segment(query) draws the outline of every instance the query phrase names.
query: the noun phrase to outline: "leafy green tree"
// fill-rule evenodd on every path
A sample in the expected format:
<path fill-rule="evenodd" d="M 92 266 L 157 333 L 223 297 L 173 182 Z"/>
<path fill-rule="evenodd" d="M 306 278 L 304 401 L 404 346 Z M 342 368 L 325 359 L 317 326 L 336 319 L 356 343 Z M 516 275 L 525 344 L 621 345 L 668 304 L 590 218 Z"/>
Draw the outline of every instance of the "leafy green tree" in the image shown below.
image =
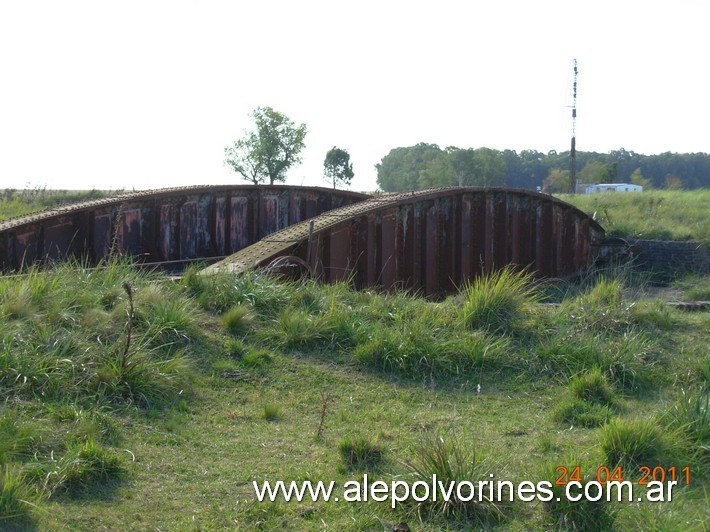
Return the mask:
<path fill-rule="evenodd" d="M 225 163 L 247 180 L 255 184 L 261 183 L 268 177 L 270 184 L 286 181 L 286 172 L 293 166 L 301 162 L 300 154 L 305 145 L 306 124 L 297 125 L 286 116 L 270 107 L 259 107 L 250 114 L 255 121 L 256 131 L 245 131 L 245 136 L 237 141 L 231 146 L 225 147 Z"/>
<path fill-rule="evenodd" d="M 478 186 L 501 186 L 505 184 L 506 167 L 505 160 L 500 152 L 493 149 L 483 147 L 475 150 L 473 154 L 474 164 L 476 171 L 471 182 L 465 185 Z"/>
<path fill-rule="evenodd" d="M 652 183 L 650 179 L 646 179 L 643 175 L 640 168 L 638 168 L 630 175 L 630 180 L 632 184 L 639 185 L 646 189 L 651 188 Z"/>
<path fill-rule="evenodd" d="M 599 160 L 592 160 L 587 163 L 577 175 L 577 181 L 586 184 L 595 184 L 607 182 L 608 169 L 605 163 Z"/>
<path fill-rule="evenodd" d="M 431 161 L 441 155 L 442 151 L 436 144 L 420 143 L 414 146 L 394 148 L 376 165 L 378 186 L 385 192 L 394 192 L 419 189 L 419 180 L 421 171 Z"/>
<path fill-rule="evenodd" d="M 442 187 L 455 185 L 455 176 L 449 155 L 445 151 L 441 151 L 431 159 L 425 162 L 419 173 L 418 188 L 422 189 Z"/>
<path fill-rule="evenodd" d="M 549 193 L 566 192 L 569 187 L 569 183 L 570 175 L 568 170 L 563 170 L 559 168 L 552 168 L 549 172 L 547 178 L 543 181 L 542 190 Z"/>
<path fill-rule="evenodd" d="M 350 155 L 346 150 L 334 147 L 327 152 L 324 162 L 324 173 L 327 180 L 333 184 L 333 188 L 336 188 L 337 183 L 341 183 L 349 185 L 354 175 L 352 162 L 350 164 Z"/>

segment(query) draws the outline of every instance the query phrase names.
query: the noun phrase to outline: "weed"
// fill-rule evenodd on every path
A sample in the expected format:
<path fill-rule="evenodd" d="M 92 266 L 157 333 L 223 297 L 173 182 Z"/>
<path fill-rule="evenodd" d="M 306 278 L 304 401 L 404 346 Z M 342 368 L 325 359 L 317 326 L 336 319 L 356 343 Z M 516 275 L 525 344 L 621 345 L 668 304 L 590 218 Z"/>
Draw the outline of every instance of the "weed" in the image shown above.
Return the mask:
<path fill-rule="evenodd" d="M 333 397 L 330 391 L 321 391 L 321 411 L 320 416 L 319 423 L 316 434 L 316 439 L 320 439 L 326 426 L 326 417 L 329 407 L 333 400 Z"/>

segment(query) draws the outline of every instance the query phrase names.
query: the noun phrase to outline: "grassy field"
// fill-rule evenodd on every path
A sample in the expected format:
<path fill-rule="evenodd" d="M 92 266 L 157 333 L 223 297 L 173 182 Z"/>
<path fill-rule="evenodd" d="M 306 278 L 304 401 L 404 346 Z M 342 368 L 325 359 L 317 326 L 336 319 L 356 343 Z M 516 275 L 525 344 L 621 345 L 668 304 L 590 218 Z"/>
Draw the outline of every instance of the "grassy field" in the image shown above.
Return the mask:
<path fill-rule="evenodd" d="M 0 465 L 0 528 L 56 530 L 295 529 L 382 530 L 382 523 L 407 522 L 414 531 L 487 527 L 517 530 L 542 529 L 703 530 L 708 520 L 709 427 L 707 410 L 710 369 L 710 312 L 681 312 L 664 304 L 633 272 L 616 270 L 573 284 L 535 286 L 530 279 L 507 271 L 464 287 L 460 293 L 438 304 L 404 294 L 356 293 L 346 285 L 320 286 L 311 282 L 283 283 L 261 275 L 200 277 L 192 270 L 175 282 L 117 261 L 98 271 L 65 264 L 50 272 L 0 278 Z M 680 484 L 671 503 L 509 503 L 401 504 L 392 510 L 387 502 L 256 502 L 252 481 L 336 481 L 338 486 L 367 474 L 373 479 L 417 481 L 437 473 L 440 479 L 556 480 L 562 465 L 572 471 L 577 464 L 585 477 L 595 477 L 598 468 L 622 466 L 626 480 L 639 481 L 639 467 L 690 468 L 691 485 Z M 684 300 L 702 295 L 709 278 L 686 277 L 669 289 Z"/>
<path fill-rule="evenodd" d="M 108 197 L 122 193 L 122 190 L 110 191 L 91 190 L 87 191 L 67 190 L 50 190 L 40 187 L 32 189 L 28 188 L 23 190 L 7 189 L 0 191 L 0 221 L 10 218 L 48 209 L 67 204 Z"/>
<path fill-rule="evenodd" d="M 610 236 L 626 236 L 636 238 L 666 240 L 694 240 L 710 243 L 710 190 L 677 191 L 656 190 L 637 193 L 603 193 L 587 195 L 558 195 L 559 198 L 574 205 L 591 216 L 596 213 L 596 218 L 605 229 Z"/>

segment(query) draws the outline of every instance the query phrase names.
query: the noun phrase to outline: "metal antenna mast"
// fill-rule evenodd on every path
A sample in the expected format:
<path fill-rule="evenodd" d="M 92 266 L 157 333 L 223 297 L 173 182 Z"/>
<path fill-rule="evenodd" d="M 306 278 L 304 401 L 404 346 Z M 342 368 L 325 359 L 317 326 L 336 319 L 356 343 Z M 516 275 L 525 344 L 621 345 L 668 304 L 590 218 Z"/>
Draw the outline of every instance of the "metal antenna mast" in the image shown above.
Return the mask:
<path fill-rule="evenodd" d="M 572 133 L 570 155 L 570 171 L 569 194 L 575 194 L 576 190 L 576 121 L 577 111 L 576 107 L 577 93 L 577 77 L 578 73 L 577 60 L 574 58 L 573 77 L 573 94 L 572 117 Z"/>

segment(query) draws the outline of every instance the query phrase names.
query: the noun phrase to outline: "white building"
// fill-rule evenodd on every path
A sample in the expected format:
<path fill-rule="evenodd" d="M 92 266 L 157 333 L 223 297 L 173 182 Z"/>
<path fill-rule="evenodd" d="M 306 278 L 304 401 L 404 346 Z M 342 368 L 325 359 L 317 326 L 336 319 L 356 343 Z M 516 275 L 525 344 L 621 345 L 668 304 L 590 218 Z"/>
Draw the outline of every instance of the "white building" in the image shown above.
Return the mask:
<path fill-rule="evenodd" d="M 602 192 L 641 192 L 644 188 L 639 185 L 624 183 L 619 184 L 615 183 L 610 184 L 600 184 L 586 185 L 584 192 L 586 194 L 590 194 Z"/>

